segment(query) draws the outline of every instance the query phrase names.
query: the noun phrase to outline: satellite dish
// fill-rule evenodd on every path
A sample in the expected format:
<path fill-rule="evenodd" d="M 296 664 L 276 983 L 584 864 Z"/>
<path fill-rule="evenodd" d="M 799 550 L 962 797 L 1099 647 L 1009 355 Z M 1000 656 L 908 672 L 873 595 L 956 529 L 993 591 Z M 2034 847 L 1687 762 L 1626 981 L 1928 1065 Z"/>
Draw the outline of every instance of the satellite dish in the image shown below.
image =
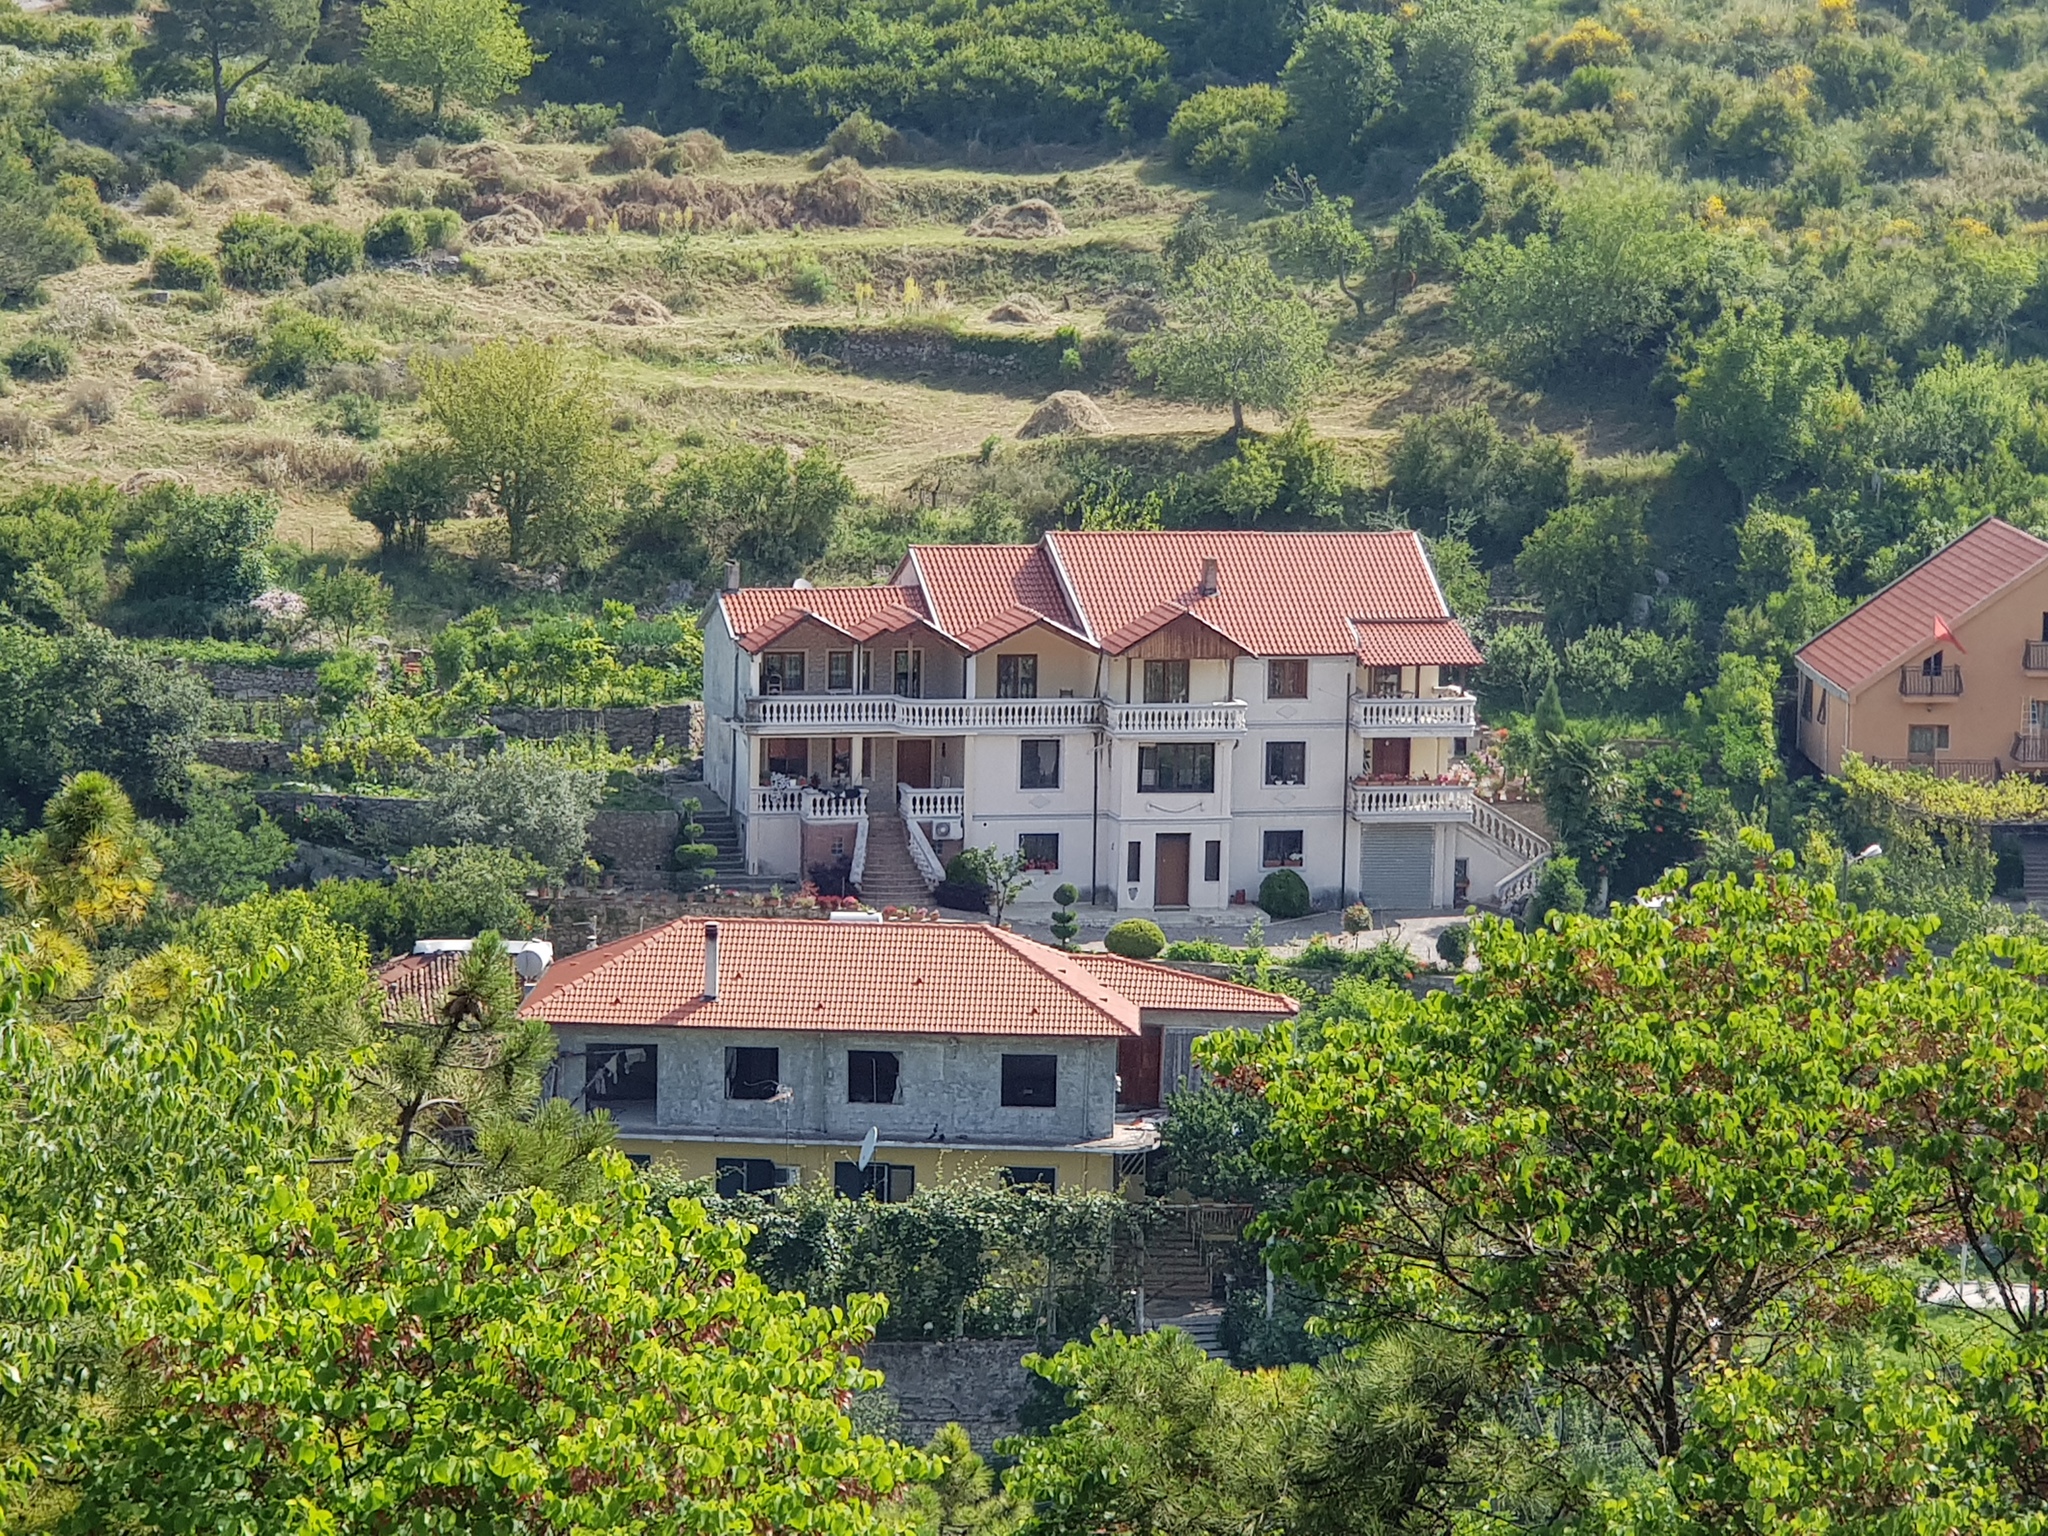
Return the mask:
<path fill-rule="evenodd" d="M 877 1147 L 879 1135 L 878 1127 L 871 1127 L 861 1144 L 857 1168 L 864 1171 L 871 1165 Z"/>

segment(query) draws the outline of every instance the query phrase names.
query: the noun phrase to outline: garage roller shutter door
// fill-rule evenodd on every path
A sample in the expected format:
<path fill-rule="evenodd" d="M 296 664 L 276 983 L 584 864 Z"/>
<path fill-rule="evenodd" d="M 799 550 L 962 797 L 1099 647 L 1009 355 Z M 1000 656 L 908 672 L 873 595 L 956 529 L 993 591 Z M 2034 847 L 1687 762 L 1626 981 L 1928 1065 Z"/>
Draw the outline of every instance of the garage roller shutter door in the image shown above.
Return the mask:
<path fill-rule="evenodd" d="M 1428 826 L 1388 826 L 1360 830 L 1359 898 L 1378 915 L 1383 912 L 1393 914 L 1430 911 L 1433 907 L 1433 878 L 1435 858 L 1435 828 Z"/>

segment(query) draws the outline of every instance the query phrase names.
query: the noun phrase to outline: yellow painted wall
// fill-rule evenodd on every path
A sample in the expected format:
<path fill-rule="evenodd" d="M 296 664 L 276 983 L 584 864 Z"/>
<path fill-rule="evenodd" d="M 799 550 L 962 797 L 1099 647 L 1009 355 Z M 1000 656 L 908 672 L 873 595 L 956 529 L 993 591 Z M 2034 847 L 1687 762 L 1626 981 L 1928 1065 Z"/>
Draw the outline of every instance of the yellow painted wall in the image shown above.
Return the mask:
<path fill-rule="evenodd" d="M 876 1161 L 915 1167 L 917 1188 L 959 1183 L 998 1184 L 1005 1167 L 1053 1167 L 1056 1171 L 1056 1188 L 1061 1191 L 1108 1191 L 1114 1188 L 1115 1156 L 1059 1150 L 1016 1152 L 938 1146 L 910 1148 L 884 1147 L 876 1152 Z M 645 1156 L 690 1178 L 713 1178 L 719 1157 L 757 1158 L 803 1169 L 800 1182 L 832 1184 L 834 1162 L 858 1160 L 859 1146 L 797 1146 L 638 1139 L 622 1135 L 617 1147 L 628 1155 Z"/>

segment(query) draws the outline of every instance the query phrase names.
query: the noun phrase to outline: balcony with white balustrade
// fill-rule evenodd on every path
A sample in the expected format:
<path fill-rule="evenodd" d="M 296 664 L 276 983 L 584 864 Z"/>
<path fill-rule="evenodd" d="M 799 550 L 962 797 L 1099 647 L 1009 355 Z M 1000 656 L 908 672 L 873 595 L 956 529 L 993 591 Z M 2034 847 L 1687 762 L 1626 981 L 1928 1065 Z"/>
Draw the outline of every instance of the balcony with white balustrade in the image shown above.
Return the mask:
<path fill-rule="evenodd" d="M 744 724 L 749 731 L 779 734 L 953 734 L 972 732 L 1046 733 L 1094 728 L 1101 723 L 1102 702 L 1095 698 L 919 698 L 863 694 L 792 695 L 753 696 L 746 700 Z"/>
<path fill-rule="evenodd" d="M 1353 820 L 1367 824 L 1469 822 L 1474 818 L 1475 790 L 1470 784 L 1390 783 L 1353 784 L 1348 790 L 1349 812 Z"/>
<path fill-rule="evenodd" d="M 863 788 L 844 790 L 821 790 L 804 787 L 756 786 L 750 790 L 747 814 L 753 817 L 794 816 L 811 823 L 857 823 L 867 820 L 867 791 Z"/>
<path fill-rule="evenodd" d="M 1371 738 L 1467 738 L 1477 733 L 1476 700 L 1471 694 L 1443 689 L 1431 697 L 1353 697 L 1350 707 L 1351 731 Z"/>
<path fill-rule="evenodd" d="M 1103 703 L 1104 722 L 1111 736 L 1152 741 L 1213 740 L 1219 737 L 1243 735 L 1247 728 L 1247 705 L 1235 700 L 1209 703 L 1147 703 L 1135 704 Z"/>

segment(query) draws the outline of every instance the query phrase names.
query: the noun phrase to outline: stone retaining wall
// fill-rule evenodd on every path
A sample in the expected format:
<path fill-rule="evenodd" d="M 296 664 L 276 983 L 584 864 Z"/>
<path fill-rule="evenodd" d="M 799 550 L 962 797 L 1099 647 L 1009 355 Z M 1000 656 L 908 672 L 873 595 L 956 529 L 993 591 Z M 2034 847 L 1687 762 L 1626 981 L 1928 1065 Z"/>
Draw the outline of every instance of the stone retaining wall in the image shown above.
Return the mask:
<path fill-rule="evenodd" d="M 489 712 L 490 723 L 507 736 L 523 739 L 552 739 L 576 735 L 602 735 L 613 751 L 630 751 L 642 756 L 651 755 L 658 740 L 664 744 L 670 757 L 679 759 L 691 754 L 693 717 L 697 706 L 687 703 L 656 706 L 589 709 L 500 707 Z"/>
<path fill-rule="evenodd" d="M 313 697 L 319 688 L 317 670 L 309 668 L 262 667 L 216 664 L 198 666 L 194 670 L 205 680 L 216 697 L 239 702 L 266 702 Z"/>
<path fill-rule="evenodd" d="M 591 821 L 586 845 L 589 854 L 608 870 L 667 870 L 680 836 L 682 821 L 678 812 L 598 810 Z"/>
<path fill-rule="evenodd" d="M 864 1352 L 864 1364 L 885 1374 L 885 1391 L 901 1412 L 900 1438 L 907 1443 L 922 1445 L 944 1424 L 957 1421 L 966 1429 L 975 1448 L 986 1454 L 996 1440 L 1021 1429 L 1021 1412 L 1035 1394 L 1037 1379 L 1020 1364 L 1023 1356 L 1041 1348 L 1031 1337 L 993 1340 L 963 1339 L 928 1342 L 874 1342 Z"/>

